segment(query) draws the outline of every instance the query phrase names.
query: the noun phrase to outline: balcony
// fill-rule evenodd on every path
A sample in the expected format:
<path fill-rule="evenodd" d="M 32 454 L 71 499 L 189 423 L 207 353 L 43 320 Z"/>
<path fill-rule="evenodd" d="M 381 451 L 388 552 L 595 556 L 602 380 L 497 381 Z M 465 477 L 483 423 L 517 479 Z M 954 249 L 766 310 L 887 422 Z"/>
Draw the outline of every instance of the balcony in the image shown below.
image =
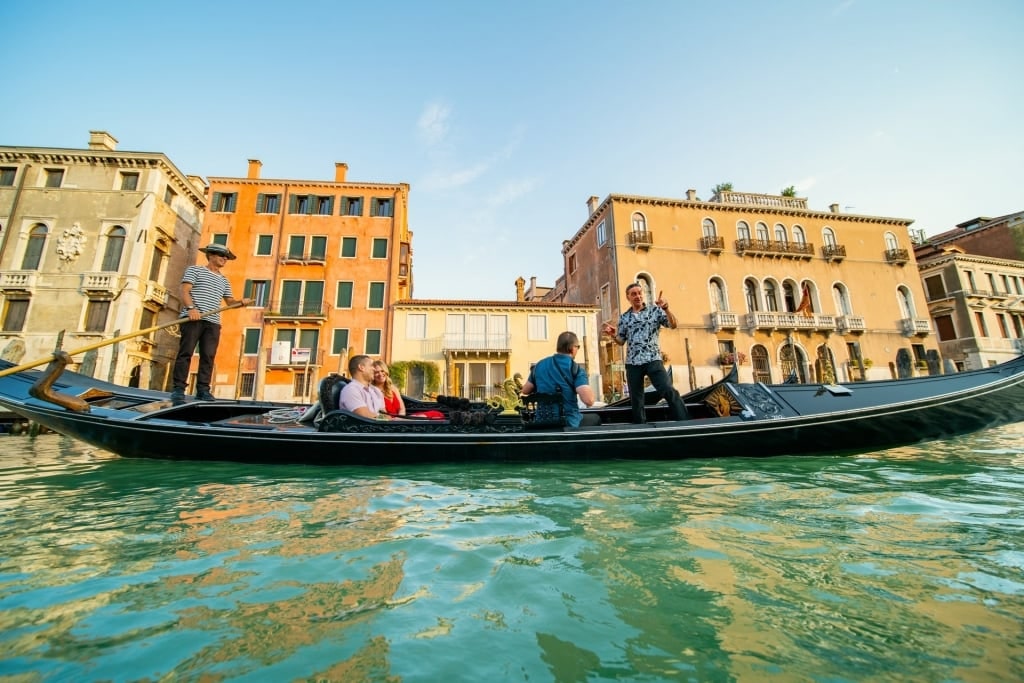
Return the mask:
<path fill-rule="evenodd" d="M 724 249 L 724 238 L 720 236 L 706 236 L 701 238 L 700 243 L 700 248 L 703 252 L 711 254 L 720 254 Z"/>
<path fill-rule="evenodd" d="M 280 255 L 280 264 L 310 265 L 322 265 L 326 263 L 326 255 L 320 253 L 316 254 L 308 253 L 289 253 Z"/>
<path fill-rule="evenodd" d="M 768 330 L 776 329 L 777 325 L 777 314 L 773 312 L 754 312 L 746 314 L 746 327 L 753 330 L 755 329 Z"/>
<path fill-rule="evenodd" d="M 802 198 L 752 193 L 725 191 L 720 191 L 714 195 L 711 201 L 726 204 L 737 204 L 763 206 L 781 209 L 807 209 L 807 198 Z"/>
<path fill-rule="evenodd" d="M 301 370 L 307 367 L 319 367 L 323 365 L 326 349 L 315 349 L 308 357 L 304 355 L 292 354 L 290 350 L 287 356 L 278 357 L 275 353 L 273 348 L 264 349 L 266 356 L 266 367 L 279 370 L 282 369 Z"/>
<path fill-rule="evenodd" d="M 649 249 L 653 244 L 653 232 L 648 230 L 635 230 L 627 234 L 627 242 L 630 247 L 642 249 Z"/>
<path fill-rule="evenodd" d="M 885 253 L 885 258 L 888 263 L 895 265 L 902 266 L 909 262 L 909 251 L 906 249 L 888 249 Z"/>
<path fill-rule="evenodd" d="M 928 319 L 905 318 L 901 320 L 901 326 L 903 334 L 907 336 L 926 336 L 931 333 L 931 321 Z"/>
<path fill-rule="evenodd" d="M 752 330 L 780 330 L 833 331 L 837 329 L 837 320 L 835 316 L 814 314 L 809 316 L 798 313 L 766 312 L 755 312 L 746 315 L 746 327 Z"/>
<path fill-rule="evenodd" d="M 455 352 L 496 352 L 507 353 L 511 351 L 511 335 L 507 333 L 473 333 L 467 334 L 449 333 L 444 336 L 442 344 L 442 351 L 446 353 Z"/>
<path fill-rule="evenodd" d="M 264 319 L 269 321 L 284 320 L 299 322 L 319 322 L 326 321 L 329 312 L 330 306 L 321 300 L 308 301 L 300 300 L 269 301 L 265 306 Z"/>
<path fill-rule="evenodd" d="M 782 257 L 782 258 L 811 259 L 814 255 L 814 248 L 812 244 L 806 243 L 797 243 L 769 240 L 743 238 L 736 241 L 735 245 L 737 252 L 741 255 Z"/>
<path fill-rule="evenodd" d="M 37 275 L 37 271 L 28 271 L 20 270 L 18 271 L 5 271 L 0 274 L 0 289 L 5 290 L 31 291 L 35 289 L 36 285 Z"/>
<path fill-rule="evenodd" d="M 144 296 L 144 301 L 156 303 L 161 306 L 166 305 L 169 297 L 169 293 L 167 289 L 155 282 L 150 281 L 146 283 L 146 288 Z"/>
<path fill-rule="evenodd" d="M 822 256 L 825 260 L 831 262 L 839 262 L 846 258 L 846 250 L 844 245 L 828 244 L 821 247 Z"/>
<path fill-rule="evenodd" d="M 739 317 L 737 313 L 719 311 L 711 313 L 711 326 L 715 332 L 725 329 L 736 329 L 739 325 Z"/>
<path fill-rule="evenodd" d="M 82 274 L 81 287 L 85 292 L 115 294 L 118 292 L 120 283 L 120 276 L 112 272 L 88 272 Z"/>
<path fill-rule="evenodd" d="M 841 333 L 862 333 L 866 330 L 864 319 L 859 316 L 845 315 L 836 317 L 836 328 Z"/>

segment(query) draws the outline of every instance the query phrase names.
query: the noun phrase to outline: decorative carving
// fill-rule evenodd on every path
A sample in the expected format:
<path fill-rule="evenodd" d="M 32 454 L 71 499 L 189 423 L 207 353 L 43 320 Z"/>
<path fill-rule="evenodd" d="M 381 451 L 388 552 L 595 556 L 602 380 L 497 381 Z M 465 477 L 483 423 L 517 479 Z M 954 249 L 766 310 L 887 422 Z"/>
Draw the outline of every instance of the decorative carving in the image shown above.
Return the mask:
<path fill-rule="evenodd" d="M 508 378 L 501 384 L 501 393 L 491 398 L 487 403 L 488 406 L 496 410 L 500 409 L 503 413 L 508 414 L 515 413 L 517 409 L 522 408 L 523 404 L 520 397 L 522 388 L 522 377 L 520 373 L 516 373 L 512 378 Z"/>
<path fill-rule="evenodd" d="M 79 223 L 75 222 L 72 227 L 64 229 L 57 241 L 56 251 L 60 259 L 66 262 L 70 262 L 76 260 L 82 253 L 85 240 L 85 235 Z"/>
<path fill-rule="evenodd" d="M 778 403 L 759 385 L 734 385 L 733 388 L 746 405 L 756 411 L 758 417 L 781 417 L 781 410 Z"/>

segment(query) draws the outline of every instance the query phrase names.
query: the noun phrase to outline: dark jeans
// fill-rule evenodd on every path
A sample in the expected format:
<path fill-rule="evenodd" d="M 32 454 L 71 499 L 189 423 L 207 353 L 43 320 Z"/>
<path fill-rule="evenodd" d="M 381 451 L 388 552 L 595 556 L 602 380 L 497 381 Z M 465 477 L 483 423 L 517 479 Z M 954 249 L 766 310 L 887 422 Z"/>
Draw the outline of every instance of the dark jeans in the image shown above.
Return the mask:
<path fill-rule="evenodd" d="M 642 365 L 633 365 L 627 364 L 625 368 L 631 403 L 633 423 L 646 423 L 644 388 L 644 377 L 649 377 L 658 397 L 667 400 L 672 420 L 683 420 L 688 418 L 687 412 L 678 392 L 671 386 L 668 374 L 661 360 L 655 360 Z"/>
<path fill-rule="evenodd" d="M 187 384 L 192 355 L 198 344 L 200 358 L 197 377 L 197 392 L 210 390 L 215 356 L 218 349 L 221 325 L 204 320 L 184 322 L 180 324 L 180 344 L 173 371 L 173 389 L 184 391 Z"/>

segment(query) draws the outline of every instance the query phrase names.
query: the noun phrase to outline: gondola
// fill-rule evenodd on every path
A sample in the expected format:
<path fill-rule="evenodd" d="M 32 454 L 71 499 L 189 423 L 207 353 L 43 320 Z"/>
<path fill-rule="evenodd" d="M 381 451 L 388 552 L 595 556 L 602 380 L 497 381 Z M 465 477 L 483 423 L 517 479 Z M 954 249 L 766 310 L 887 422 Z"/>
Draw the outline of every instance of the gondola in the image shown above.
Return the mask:
<path fill-rule="evenodd" d="M 57 360 L 45 371 L 27 370 L 0 377 L 0 406 L 52 430 L 124 457 L 329 465 L 370 465 L 489 461 L 590 461 L 602 459 L 666 459 L 768 456 L 864 452 L 948 438 L 1024 419 L 1024 360 L 1024 356 L 981 370 L 914 378 L 834 384 L 767 384 L 737 382 L 735 373 L 710 386 L 683 396 L 690 419 L 671 422 L 664 403 L 648 406 L 646 424 L 631 424 L 629 405 L 622 402 L 591 410 L 601 417 L 602 425 L 570 430 L 558 419 L 538 419 L 550 397 L 509 398 L 484 402 L 442 396 L 431 402 L 405 398 L 410 418 L 387 421 L 365 419 L 334 407 L 344 378 L 332 375 L 321 382 L 318 400 L 313 406 L 246 400 L 191 401 L 174 406 L 165 392 L 123 387 L 65 370 Z"/>

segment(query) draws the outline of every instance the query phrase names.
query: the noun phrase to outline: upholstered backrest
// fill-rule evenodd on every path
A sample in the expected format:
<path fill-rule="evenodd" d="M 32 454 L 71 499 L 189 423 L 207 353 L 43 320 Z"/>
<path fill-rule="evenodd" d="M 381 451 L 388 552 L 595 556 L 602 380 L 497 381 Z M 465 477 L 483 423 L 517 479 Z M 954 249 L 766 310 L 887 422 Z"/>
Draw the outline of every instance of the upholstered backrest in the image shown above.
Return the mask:
<path fill-rule="evenodd" d="M 564 412 L 565 406 L 565 398 L 560 394 L 556 393 L 546 394 L 541 392 L 522 396 L 521 401 L 523 405 L 520 411 L 524 421 L 529 427 L 561 427 L 566 425 Z"/>
<path fill-rule="evenodd" d="M 325 413 L 339 408 L 340 395 L 343 388 L 350 380 L 337 374 L 333 373 L 321 379 L 319 386 L 318 394 L 321 405 Z"/>

